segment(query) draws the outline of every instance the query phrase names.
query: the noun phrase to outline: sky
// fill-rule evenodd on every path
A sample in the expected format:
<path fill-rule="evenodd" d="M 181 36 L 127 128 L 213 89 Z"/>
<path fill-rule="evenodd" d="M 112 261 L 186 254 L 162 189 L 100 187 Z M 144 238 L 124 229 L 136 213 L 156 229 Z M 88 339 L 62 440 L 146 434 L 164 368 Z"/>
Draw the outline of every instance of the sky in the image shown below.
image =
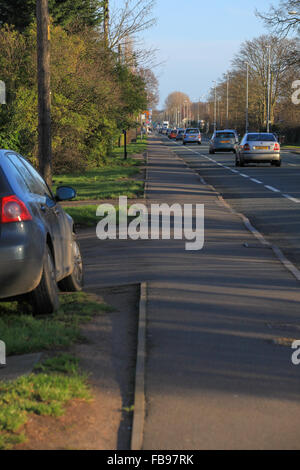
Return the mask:
<path fill-rule="evenodd" d="M 164 102 L 169 93 L 176 91 L 187 93 L 192 101 L 197 101 L 206 97 L 212 85 L 212 80 L 217 80 L 230 68 L 233 57 L 239 50 L 241 43 L 268 32 L 261 20 L 255 16 L 255 9 L 262 11 L 268 11 L 270 4 L 278 5 L 279 1 L 246 0 L 156 0 L 156 6 L 153 12 L 158 24 L 141 34 L 147 47 L 152 46 L 157 49 L 157 63 L 163 64 L 152 69 L 159 81 L 160 102 L 158 107 L 163 108 Z"/>

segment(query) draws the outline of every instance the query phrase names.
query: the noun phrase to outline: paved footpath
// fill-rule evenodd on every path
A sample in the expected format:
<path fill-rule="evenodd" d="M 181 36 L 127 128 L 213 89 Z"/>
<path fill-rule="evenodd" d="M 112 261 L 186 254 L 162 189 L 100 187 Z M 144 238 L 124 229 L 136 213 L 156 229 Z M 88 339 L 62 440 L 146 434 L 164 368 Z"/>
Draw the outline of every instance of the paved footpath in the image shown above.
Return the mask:
<path fill-rule="evenodd" d="M 218 200 L 215 193 L 201 183 L 198 176 L 191 170 L 164 145 L 152 138 L 150 142 L 147 199 L 151 202 L 205 203 L 205 245 L 202 251 L 185 251 L 184 242 L 179 240 L 142 242 L 136 253 L 139 266 L 145 266 L 142 277 L 148 279 L 147 334 L 146 393 L 147 412 L 143 445 L 143 449 L 300 449 L 300 368 L 291 363 L 292 348 L 274 343 L 275 338 L 300 338 L 299 284 L 274 256 L 272 250 L 264 247 L 246 230 L 239 217 L 231 213 Z"/>
<path fill-rule="evenodd" d="M 232 214 L 220 204 L 214 192 L 208 187 L 201 184 L 198 175 L 186 167 L 185 163 L 154 137 L 149 140 L 148 203 L 156 202 L 205 203 L 205 244 L 203 250 L 197 252 L 185 251 L 185 242 L 178 240 L 97 240 L 94 229 L 83 232 L 80 236 L 85 263 L 86 284 L 92 292 L 99 287 L 135 283 L 148 280 L 146 388 L 146 416 L 143 449 L 300 449 L 300 367 L 291 363 L 292 348 L 274 343 L 275 338 L 300 338 L 300 293 L 299 284 L 274 256 L 272 250 L 262 247 L 252 234 L 245 229 L 239 217 Z"/>

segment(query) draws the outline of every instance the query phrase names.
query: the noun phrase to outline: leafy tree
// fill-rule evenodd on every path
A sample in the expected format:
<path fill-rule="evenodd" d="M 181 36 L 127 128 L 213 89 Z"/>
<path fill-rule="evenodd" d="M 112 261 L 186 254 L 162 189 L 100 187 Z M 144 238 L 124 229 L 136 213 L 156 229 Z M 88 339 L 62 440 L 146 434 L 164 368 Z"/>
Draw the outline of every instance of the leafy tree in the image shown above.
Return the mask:
<path fill-rule="evenodd" d="M 55 24 L 59 24 L 65 27 L 69 26 L 71 24 L 83 25 L 93 27 L 102 23 L 102 0 L 49 0 L 49 10 L 50 14 L 53 19 Z M 13 25 L 19 31 L 23 31 L 35 20 L 36 0 L 0 0 L 0 25 L 6 24 Z"/>
<path fill-rule="evenodd" d="M 75 34 L 70 34 L 60 26 L 53 26 L 51 37 L 51 100 L 53 166 L 56 171 L 82 169 L 93 164 L 102 165 L 112 146 L 122 129 L 128 129 L 134 125 L 137 113 L 145 109 L 147 102 L 146 86 L 144 80 L 125 65 L 118 62 L 115 55 L 101 41 L 96 30 L 87 28 Z M 0 57 L 1 79 L 6 82 L 9 93 L 8 105 L 0 107 L 0 142 L 5 147 L 9 147 L 29 156 L 34 163 L 37 159 L 37 99 L 36 58 L 36 31 L 34 24 L 23 34 L 7 26 L 0 28 Z"/>

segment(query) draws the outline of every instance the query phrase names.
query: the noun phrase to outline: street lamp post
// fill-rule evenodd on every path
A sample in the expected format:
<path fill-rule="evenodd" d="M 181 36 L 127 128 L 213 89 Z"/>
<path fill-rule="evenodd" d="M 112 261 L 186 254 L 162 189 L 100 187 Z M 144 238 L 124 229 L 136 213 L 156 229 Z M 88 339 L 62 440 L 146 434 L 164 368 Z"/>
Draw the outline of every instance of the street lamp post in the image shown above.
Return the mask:
<path fill-rule="evenodd" d="M 271 91 L 271 46 L 267 46 L 268 52 L 268 74 L 267 93 L 267 132 L 271 131 L 270 130 L 270 103 L 271 99 L 270 95 Z"/>
<path fill-rule="evenodd" d="M 249 64 L 250 63 L 246 62 L 246 116 L 245 131 L 247 134 L 249 127 Z"/>
<path fill-rule="evenodd" d="M 216 131 L 217 123 L 216 124 L 217 114 L 217 100 L 216 85 L 216 81 L 213 81 L 214 85 L 215 83 L 214 90 L 214 132 Z"/>
<path fill-rule="evenodd" d="M 226 128 L 228 128 L 229 122 L 229 75 L 227 72 L 227 92 L 226 109 Z"/>

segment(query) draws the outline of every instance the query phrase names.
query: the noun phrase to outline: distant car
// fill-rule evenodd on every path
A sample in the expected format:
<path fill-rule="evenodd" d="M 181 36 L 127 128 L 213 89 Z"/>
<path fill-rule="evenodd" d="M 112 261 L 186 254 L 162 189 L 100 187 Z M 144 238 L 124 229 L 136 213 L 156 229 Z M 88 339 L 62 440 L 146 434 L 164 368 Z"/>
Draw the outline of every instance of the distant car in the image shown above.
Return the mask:
<path fill-rule="evenodd" d="M 196 143 L 200 145 L 201 145 L 202 141 L 201 137 L 201 133 L 199 129 L 197 128 L 186 128 L 183 137 L 183 145 L 185 145 L 189 143 Z"/>
<path fill-rule="evenodd" d="M 160 133 L 163 135 L 167 135 L 168 128 L 166 127 L 162 127 Z"/>
<path fill-rule="evenodd" d="M 177 133 L 177 129 L 172 129 L 168 136 L 170 139 L 176 139 Z"/>
<path fill-rule="evenodd" d="M 225 152 L 232 152 L 237 153 L 239 146 L 239 138 L 237 132 L 234 130 L 219 130 L 215 131 L 210 141 L 209 148 L 209 154 L 213 154 L 218 151 Z"/>
<path fill-rule="evenodd" d="M 180 140 L 182 141 L 183 140 L 183 136 L 185 131 L 185 129 L 181 128 L 177 130 L 176 141 L 180 141 Z"/>
<path fill-rule="evenodd" d="M 278 142 L 275 136 L 271 133 L 247 133 L 243 138 L 239 147 L 239 150 L 236 156 L 236 166 L 243 166 L 247 163 L 263 163 L 267 162 L 278 167 L 281 166 L 280 144 Z"/>
<path fill-rule="evenodd" d="M 10 150 L 0 150 L 0 299 L 26 300 L 32 305 L 34 313 L 43 314 L 50 314 L 59 307 L 58 288 L 65 291 L 78 291 L 82 289 L 83 283 L 83 268 L 79 245 L 76 240 L 73 220 L 62 208 L 58 202 L 73 199 L 76 195 L 75 189 L 65 186 L 58 187 L 55 197 L 40 175 L 24 157 Z"/>

